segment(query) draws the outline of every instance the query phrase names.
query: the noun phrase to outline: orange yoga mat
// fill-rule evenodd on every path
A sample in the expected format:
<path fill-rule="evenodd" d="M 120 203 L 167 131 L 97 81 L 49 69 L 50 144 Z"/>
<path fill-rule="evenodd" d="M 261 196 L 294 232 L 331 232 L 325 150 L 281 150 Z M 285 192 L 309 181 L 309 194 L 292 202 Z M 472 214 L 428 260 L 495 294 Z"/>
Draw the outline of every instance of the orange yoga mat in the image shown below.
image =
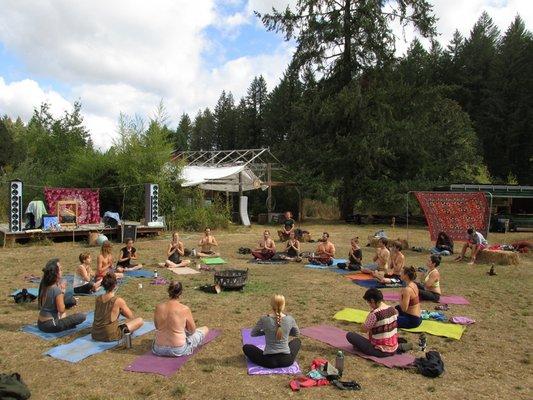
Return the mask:
<path fill-rule="evenodd" d="M 372 275 L 364 273 L 359 273 L 357 274 L 345 275 L 345 277 L 351 280 L 371 280 L 375 278 Z"/>

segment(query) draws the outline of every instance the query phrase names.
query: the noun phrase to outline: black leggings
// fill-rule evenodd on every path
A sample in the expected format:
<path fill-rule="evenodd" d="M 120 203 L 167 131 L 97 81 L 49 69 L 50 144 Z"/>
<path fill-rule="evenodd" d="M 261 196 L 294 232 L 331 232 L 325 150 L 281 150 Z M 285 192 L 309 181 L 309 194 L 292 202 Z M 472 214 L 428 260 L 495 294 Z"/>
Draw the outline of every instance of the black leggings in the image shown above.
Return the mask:
<path fill-rule="evenodd" d="M 419 291 L 419 298 L 422 300 L 428 301 L 439 302 L 440 299 L 440 295 L 441 294 L 426 290 L 424 285 L 420 283 L 417 283 L 417 284 Z"/>
<path fill-rule="evenodd" d="M 39 330 L 49 333 L 55 333 L 74 328 L 81 323 L 85 321 L 86 315 L 82 313 L 76 313 L 60 319 L 53 319 L 42 322 L 43 321 L 38 321 L 38 326 Z"/>
<path fill-rule="evenodd" d="M 76 294 L 80 293 L 85 294 L 90 294 L 93 292 L 94 284 L 95 283 L 90 282 L 81 286 L 75 287 L 72 291 Z"/>
<path fill-rule="evenodd" d="M 266 368 L 273 368 L 288 367 L 293 364 L 296 357 L 300 349 L 301 345 L 300 339 L 296 338 L 291 340 L 288 345 L 290 350 L 290 354 L 283 354 L 281 353 L 264 355 L 262 350 L 254 345 L 246 344 L 243 347 L 243 352 L 253 363 Z"/>
<path fill-rule="evenodd" d="M 375 348 L 368 339 L 357 333 L 351 332 L 346 333 L 346 338 L 350 344 L 352 344 L 355 350 L 359 351 L 367 355 L 382 358 L 394 355 L 395 353 L 384 352 Z"/>

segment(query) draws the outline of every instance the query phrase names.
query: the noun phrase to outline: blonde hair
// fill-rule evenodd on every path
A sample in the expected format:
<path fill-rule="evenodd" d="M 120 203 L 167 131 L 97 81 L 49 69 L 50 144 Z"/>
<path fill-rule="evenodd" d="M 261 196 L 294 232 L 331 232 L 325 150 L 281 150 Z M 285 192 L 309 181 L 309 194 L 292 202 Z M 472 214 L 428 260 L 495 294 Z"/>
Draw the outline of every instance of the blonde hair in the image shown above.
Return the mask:
<path fill-rule="evenodd" d="M 105 241 L 102 245 L 101 250 L 101 254 L 103 255 L 107 255 L 111 254 L 112 250 L 112 245 L 110 241 Z"/>
<path fill-rule="evenodd" d="M 178 237 L 178 243 L 179 241 L 179 233 L 176 231 L 175 230 L 172 234 L 172 238 L 171 241 L 174 242 L 174 239 L 177 234 Z"/>
<path fill-rule="evenodd" d="M 276 333 L 276 339 L 281 341 L 283 334 L 281 327 L 281 315 L 285 308 L 285 296 L 277 294 L 271 298 L 271 307 L 275 314 L 277 328 Z"/>

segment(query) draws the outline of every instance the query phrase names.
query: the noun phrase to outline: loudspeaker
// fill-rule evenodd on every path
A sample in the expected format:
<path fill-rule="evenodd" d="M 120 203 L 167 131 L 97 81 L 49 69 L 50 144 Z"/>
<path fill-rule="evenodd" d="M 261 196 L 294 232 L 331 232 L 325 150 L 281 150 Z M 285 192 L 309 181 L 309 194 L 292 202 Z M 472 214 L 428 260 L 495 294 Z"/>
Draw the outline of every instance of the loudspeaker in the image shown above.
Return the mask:
<path fill-rule="evenodd" d="M 159 186 L 156 184 L 145 184 L 145 214 L 146 224 L 157 221 L 159 216 Z"/>
<path fill-rule="evenodd" d="M 9 183 L 10 187 L 9 194 L 9 230 L 12 232 L 18 232 L 22 231 L 22 218 L 23 214 L 22 207 L 22 199 L 23 185 L 22 181 L 14 180 Z"/>

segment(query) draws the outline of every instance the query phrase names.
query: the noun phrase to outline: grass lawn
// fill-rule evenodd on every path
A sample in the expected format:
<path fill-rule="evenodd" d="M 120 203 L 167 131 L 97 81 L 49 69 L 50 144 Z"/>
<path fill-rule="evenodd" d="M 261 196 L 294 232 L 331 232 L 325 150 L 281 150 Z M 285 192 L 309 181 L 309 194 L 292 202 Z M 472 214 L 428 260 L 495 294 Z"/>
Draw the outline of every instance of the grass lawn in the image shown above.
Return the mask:
<path fill-rule="evenodd" d="M 441 267 L 443 293 L 463 295 L 470 300 L 471 306 L 452 306 L 447 314 L 469 316 L 478 322 L 468 328 L 459 342 L 428 335 L 428 347 L 440 352 L 445 362 L 446 372 L 440 379 L 429 379 L 410 371 L 388 369 L 351 355 L 345 355 L 345 378 L 357 380 L 364 389 L 358 393 L 341 391 L 332 387 L 310 388 L 293 394 L 288 387 L 289 376 L 248 376 L 241 348 L 240 327 L 252 327 L 260 315 L 269 312 L 269 297 L 275 293 L 284 294 L 287 300 L 287 312 L 293 315 L 300 327 L 329 323 L 347 330 L 359 330 L 358 325 L 333 321 L 333 314 L 344 307 L 367 308 L 362 296 L 365 290 L 333 272 L 307 269 L 302 264 L 270 265 L 246 264 L 247 257 L 236 254 L 239 247 L 254 247 L 264 227 L 256 225 L 249 229 L 236 228 L 226 232 L 214 232 L 229 267 L 250 268 L 249 281 L 244 292 L 226 292 L 216 295 L 192 290 L 197 285 L 214 282 L 211 272 L 179 277 L 186 286 L 181 300 L 192 308 L 197 324 L 222 329 L 223 335 L 209 344 L 170 379 L 154 375 L 124 372 L 123 368 L 150 348 L 153 333 L 134 339 L 132 349 L 114 349 L 72 364 L 43 356 L 43 352 L 56 345 L 71 342 L 72 336 L 48 342 L 18 330 L 22 325 L 36 322 L 37 304 L 17 305 L 7 295 L 12 289 L 36 285 L 24 283 L 23 276 L 31 273 L 39 275 L 47 259 L 60 257 L 65 273 L 74 273 L 78 254 L 87 249 L 84 243 L 57 243 L 49 246 L 27 245 L 0 250 L 0 291 L 3 295 L 0 304 L 0 372 L 20 372 L 32 392 L 32 399 L 253 399 L 315 398 L 410 399 L 532 399 L 531 334 L 532 279 L 533 257 L 522 257 L 520 266 L 496 266 L 497 276 L 488 276 L 489 265 L 470 266 L 445 257 Z M 166 287 L 150 285 L 147 279 L 133 279 L 118 291 L 136 314 L 152 321 L 155 304 L 166 298 Z M 305 224 L 315 240 L 324 229 L 329 232 L 340 257 L 347 257 L 350 237 L 357 235 L 363 239 L 381 227 L 371 226 Z M 302 349 L 297 359 L 306 373 L 313 358 L 324 357 L 333 361 L 337 350 L 302 336 Z M 153 239 L 139 240 L 136 244 L 141 262 L 149 264 L 164 260 L 168 236 Z M 431 246 L 426 229 L 414 228 L 409 233 L 410 246 Z M 533 237 L 531 233 L 489 234 L 490 243 L 503 243 Z M 424 266 L 428 254 L 406 251 L 407 265 Z M 78 310 L 93 311 L 94 297 L 81 297 Z M 187 247 L 193 247 L 201 234 L 182 235 Z M 385 228 L 390 237 L 406 236 L 406 230 Z M 364 262 L 372 259 L 374 249 L 363 248 Z M 416 343 L 418 335 L 402 333 L 409 341 Z M 312 251 L 317 244 L 304 243 L 303 251 Z M 178 276 L 160 269 L 160 275 L 169 278 Z M 91 248 L 94 263 L 98 249 Z M 118 254 L 119 246 L 115 244 L 114 255 Z M 138 282 L 143 282 L 143 289 L 138 289 Z M 433 309 L 431 302 L 422 304 Z"/>

